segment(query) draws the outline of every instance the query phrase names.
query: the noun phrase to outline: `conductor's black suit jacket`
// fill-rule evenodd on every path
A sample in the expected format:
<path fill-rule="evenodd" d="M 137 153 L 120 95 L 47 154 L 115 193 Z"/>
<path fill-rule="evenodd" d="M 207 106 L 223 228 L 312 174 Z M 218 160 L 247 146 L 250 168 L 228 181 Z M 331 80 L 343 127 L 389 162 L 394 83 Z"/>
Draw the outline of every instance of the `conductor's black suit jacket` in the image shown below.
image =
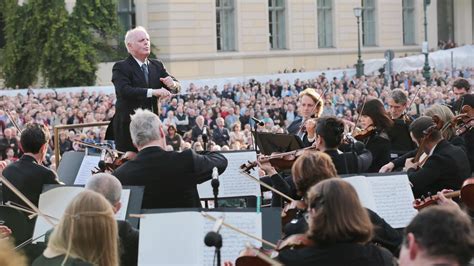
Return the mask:
<path fill-rule="evenodd" d="M 135 159 L 127 162 L 118 168 L 113 174 L 121 181 L 122 185 L 133 186 L 145 186 L 142 205 L 142 209 L 171 208 L 191 208 L 200 207 L 199 197 L 197 189 L 197 184 L 202 183 L 212 178 L 212 170 L 216 166 L 220 175 L 227 168 L 227 159 L 221 154 L 214 152 L 207 152 L 197 153 L 192 150 L 186 150 L 182 152 L 166 151 L 156 146 L 145 148 L 138 153 Z"/>
<path fill-rule="evenodd" d="M 147 109 L 152 111 L 158 115 L 157 104 L 157 98 L 153 96 L 148 98 L 147 93 L 148 89 L 154 89 L 165 88 L 169 90 L 173 93 L 177 93 L 180 88 L 168 88 L 159 80 L 170 75 L 161 61 L 153 59 L 148 59 L 149 83 L 146 82 L 144 74 L 137 61 L 130 55 L 127 59 L 118 62 L 113 66 L 112 81 L 114 85 L 116 94 L 115 114 L 107 130 L 106 139 L 115 140 L 116 149 L 120 151 L 137 151 L 132 143 L 129 130 L 130 120 L 130 116 L 137 108 Z M 176 82 L 176 79 L 172 77 Z"/>

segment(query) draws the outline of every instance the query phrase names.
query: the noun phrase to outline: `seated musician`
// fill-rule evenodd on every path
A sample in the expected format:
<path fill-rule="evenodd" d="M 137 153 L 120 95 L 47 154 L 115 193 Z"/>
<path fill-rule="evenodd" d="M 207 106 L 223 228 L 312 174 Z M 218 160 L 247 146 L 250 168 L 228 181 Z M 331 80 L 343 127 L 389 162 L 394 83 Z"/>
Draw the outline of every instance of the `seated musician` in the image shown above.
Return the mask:
<path fill-rule="evenodd" d="M 115 214 L 122 208 L 121 200 L 122 186 L 119 180 L 111 174 L 104 173 L 100 173 L 91 176 L 87 181 L 85 188 L 96 192 L 104 196 L 112 206 L 112 209 Z M 117 220 L 118 232 L 120 243 L 120 247 L 119 252 L 121 265 L 137 265 L 138 255 L 138 250 L 139 234 L 138 230 L 134 229 L 128 221 Z"/>
<path fill-rule="evenodd" d="M 221 154 L 214 152 L 203 152 L 197 153 L 189 149 L 182 152 L 165 151 L 166 143 L 164 130 L 158 116 L 147 110 L 137 109 L 131 120 L 130 129 L 133 143 L 139 151 L 135 159 L 128 161 L 114 171 L 113 175 L 117 177 L 123 185 L 141 186 L 145 187 L 142 206 L 143 209 L 164 208 L 185 208 L 200 207 L 200 202 L 196 185 L 211 179 L 213 167 L 217 167 L 220 175 L 227 168 L 227 159 Z"/>
<path fill-rule="evenodd" d="M 322 97 L 317 93 L 315 89 L 311 88 L 308 88 L 300 92 L 298 100 L 298 112 L 300 117 L 296 119 L 288 126 L 287 130 L 289 134 L 293 134 L 299 136 L 303 142 L 304 146 L 310 146 L 314 139 L 309 139 L 311 138 L 306 131 L 305 123 L 312 118 L 318 118 L 322 114 L 323 108 L 324 103 Z"/>
<path fill-rule="evenodd" d="M 281 180 L 273 183 L 275 188 L 295 199 L 302 198 L 305 202 L 309 190 L 312 186 L 324 180 L 332 178 L 337 178 L 337 173 L 334 165 L 330 157 L 326 153 L 315 151 L 305 151 L 301 156 L 297 158 L 292 167 L 292 177 L 291 181 Z M 401 235 L 389 225 L 373 211 L 367 209 L 371 220 L 375 227 L 375 235 L 373 241 L 380 244 L 396 253 L 398 247 L 401 242 Z M 305 232 L 307 228 L 307 223 L 302 212 L 299 212 L 297 217 L 283 228 L 284 235 L 288 236 Z M 269 163 L 263 162 L 260 167 L 269 173 L 276 173 Z M 281 199 L 279 195 L 274 194 L 272 201 L 281 203 Z M 272 176 L 275 181 L 279 177 Z"/>
<path fill-rule="evenodd" d="M 388 112 L 391 118 L 394 122 L 393 127 L 387 131 L 391 144 L 391 157 L 395 158 L 404 154 L 416 148 L 415 144 L 412 141 L 409 132 L 409 126 L 412 121 L 411 117 L 406 114 L 407 110 L 408 99 L 406 94 L 403 90 L 399 89 L 393 89 L 388 100 L 389 109 Z"/>
<path fill-rule="evenodd" d="M 342 153 L 338 148 L 342 143 L 344 136 L 344 123 L 342 120 L 335 117 L 322 117 L 317 120 L 315 128 L 316 136 L 315 141 L 315 145 L 318 150 L 327 153 L 331 158 L 339 175 L 345 174 L 362 173 L 366 172 L 372 161 L 372 154 L 366 149 L 364 143 L 358 142 L 350 143 L 352 152 L 346 152 Z"/>
<path fill-rule="evenodd" d="M 405 235 L 400 254 L 399 266 L 424 265 L 471 265 L 474 252 L 474 228 L 470 217 L 459 209 L 451 206 L 436 206 L 425 209 L 418 214 L 405 229 Z"/>
<path fill-rule="evenodd" d="M 440 132 L 436 127 L 431 117 L 423 116 L 416 119 L 410 126 L 411 137 L 428 156 L 426 160 L 414 162 L 412 158 L 408 158 L 405 163 L 405 168 L 410 181 L 413 185 L 414 196 L 417 198 L 428 193 L 434 194 L 444 189 L 449 189 L 458 190 L 465 179 L 470 176 L 471 171 L 466 153 L 460 148 L 455 146 L 443 139 Z"/>
<path fill-rule="evenodd" d="M 286 265 L 366 265 L 393 265 L 393 258 L 390 252 L 370 243 L 374 229 L 369 217 L 367 210 L 363 208 L 355 190 L 350 184 L 338 179 L 329 179 L 320 182 L 308 191 L 308 220 L 309 228 L 305 236 L 314 243 L 299 249 L 285 249 L 279 252 L 278 259 Z"/>
<path fill-rule="evenodd" d="M 443 138 L 448 141 L 453 145 L 458 146 L 464 150 L 466 149 L 464 139 L 456 135 L 455 132 L 454 127 L 451 122 L 454 117 L 454 115 L 449 107 L 439 104 L 434 104 L 425 110 L 425 115 L 431 117 L 432 117 L 433 121 L 437 120 L 437 128 L 440 129 Z M 380 170 L 381 173 L 393 171 L 395 169 L 402 169 L 404 165 L 407 158 L 414 157 L 417 152 L 417 149 L 414 149 L 393 160 L 389 163 L 383 166 Z"/>
<path fill-rule="evenodd" d="M 393 123 L 385 110 L 382 102 L 377 99 L 370 99 L 365 103 L 360 111 L 360 124 L 362 131 L 358 132 L 355 132 L 354 136 L 365 144 L 367 149 L 372 153 L 372 163 L 367 172 L 378 172 L 381 167 L 390 161 L 390 149 L 391 151 L 390 140 L 386 130 L 392 127 Z"/>
<path fill-rule="evenodd" d="M 28 123 L 21 134 L 20 140 L 24 153 L 22 157 L 17 161 L 8 165 L 3 171 L 3 176 L 10 182 L 36 206 L 38 205 L 39 197 L 45 184 L 58 184 L 60 183 L 55 172 L 41 164 L 46 158 L 50 136 L 49 129 L 45 126 L 37 123 Z M 26 204 L 21 200 L 7 187 L 2 186 L 4 202 L 11 201 L 24 206 Z"/>
<path fill-rule="evenodd" d="M 466 150 L 470 163 L 471 171 L 474 171 L 474 129 L 473 125 L 474 123 L 472 119 L 474 119 L 474 94 L 467 94 L 461 97 L 461 101 L 463 102 L 463 106 L 467 106 L 464 114 L 465 114 L 463 122 L 465 127 L 462 131 L 458 131 L 458 134 L 464 139 Z"/>

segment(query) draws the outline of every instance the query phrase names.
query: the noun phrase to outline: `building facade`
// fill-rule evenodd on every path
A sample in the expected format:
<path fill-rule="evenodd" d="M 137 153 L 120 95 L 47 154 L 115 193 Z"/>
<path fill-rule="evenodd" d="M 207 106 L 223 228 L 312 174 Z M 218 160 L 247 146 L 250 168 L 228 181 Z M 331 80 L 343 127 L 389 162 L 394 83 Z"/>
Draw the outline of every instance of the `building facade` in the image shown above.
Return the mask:
<path fill-rule="evenodd" d="M 170 72 L 181 79 L 194 79 L 214 77 L 273 73 L 287 69 L 320 70 L 330 68 L 351 67 L 356 63 L 358 42 L 356 18 L 353 11 L 354 7 L 362 7 L 363 11 L 360 20 L 362 59 L 382 58 L 385 51 L 389 49 L 394 51 L 396 57 L 420 53 L 424 37 L 424 0 L 224 0 L 119 0 L 119 15 L 123 25 L 129 28 L 138 25 L 144 26 L 149 32 L 154 48 L 154 52 L 166 65 Z M 439 43 L 453 42 L 459 45 L 472 44 L 474 36 L 474 0 L 431 0 L 427 8 L 428 28 L 428 41 L 430 50 L 437 49 Z M 111 64 L 103 64 L 99 72 L 102 81 L 108 79 L 102 76 L 110 72 Z"/>

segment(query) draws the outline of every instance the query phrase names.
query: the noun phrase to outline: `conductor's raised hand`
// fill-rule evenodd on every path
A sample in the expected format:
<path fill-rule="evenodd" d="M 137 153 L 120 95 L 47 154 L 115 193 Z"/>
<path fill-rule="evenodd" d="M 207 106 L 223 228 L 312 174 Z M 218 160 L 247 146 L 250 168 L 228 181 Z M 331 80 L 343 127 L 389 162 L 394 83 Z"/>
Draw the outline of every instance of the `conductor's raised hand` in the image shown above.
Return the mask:
<path fill-rule="evenodd" d="M 172 95 L 171 92 L 166 89 L 162 88 L 160 89 L 154 89 L 153 92 L 153 96 L 160 98 L 164 98 L 169 97 Z"/>
<path fill-rule="evenodd" d="M 160 80 L 165 86 L 169 88 L 173 88 L 176 87 L 176 84 L 174 80 L 169 76 L 168 76 L 164 78 L 160 78 Z"/>

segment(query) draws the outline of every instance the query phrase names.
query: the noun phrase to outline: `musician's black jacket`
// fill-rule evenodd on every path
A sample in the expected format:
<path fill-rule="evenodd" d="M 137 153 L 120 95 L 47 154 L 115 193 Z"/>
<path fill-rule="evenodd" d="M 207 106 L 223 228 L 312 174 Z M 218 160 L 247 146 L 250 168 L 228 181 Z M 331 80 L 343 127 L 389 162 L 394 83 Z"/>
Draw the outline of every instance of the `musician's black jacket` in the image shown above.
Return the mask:
<path fill-rule="evenodd" d="M 413 184 L 413 191 L 416 198 L 420 197 L 429 193 L 434 194 L 444 189 L 448 189 L 459 190 L 464 180 L 472 175 L 468 159 L 466 153 L 460 148 L 451 144 L 445 140 L 441 140 L 436 146 L 432 153 L 421 168 L 417 170 L 411 168 L 407 170 L 407 174 L 411 183 Z"/>
<path fill-rule="evenodd" d="M 393 119 L 394 123 L 392 128 L 388 129 L 387 133 L 389 137 L 391 145 L 391 153 L 400 156 L 413 149 L 417 147 L 413 142 L 410 136 L 409 129 L 409 122 L 402 119 Z"/>
<path fill-rule="evenodd" d="M 384 132 L 379 132 L 381 133 L 376 133 L 369 136 L 363 141 L 365 143 L 366 147 L 372 154 L 372 163 L 369 168 L 367 172 L 374 173 L 378 172 L 381 167 L 390 162 L 391 159 L 390 154 L 391 147 L 390 145 L 390 141 L 387 134 Z"/>
<path fill-rule="evenodd" d="M 135 159 L 128 161 L 118 168 L 113 174 L 121 181 L 122 185 L 137 186 L 145 186 L 142 205 L 142 209 L 171 208 L 186 208 L 201 207 L 196 185 L 211 179 L 213 167 L 217 167 L 219 175 L 227 168 L 227 159 L 221 154 L 214 152 L 203 152 L 197 153 L 192 150 L 186 150 L 182 152 L 166 151 L 159 147 L 155 146 L 151 146 L 139 151 Z"/>

